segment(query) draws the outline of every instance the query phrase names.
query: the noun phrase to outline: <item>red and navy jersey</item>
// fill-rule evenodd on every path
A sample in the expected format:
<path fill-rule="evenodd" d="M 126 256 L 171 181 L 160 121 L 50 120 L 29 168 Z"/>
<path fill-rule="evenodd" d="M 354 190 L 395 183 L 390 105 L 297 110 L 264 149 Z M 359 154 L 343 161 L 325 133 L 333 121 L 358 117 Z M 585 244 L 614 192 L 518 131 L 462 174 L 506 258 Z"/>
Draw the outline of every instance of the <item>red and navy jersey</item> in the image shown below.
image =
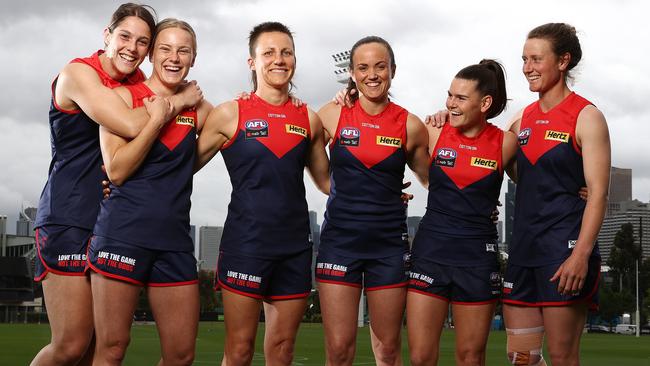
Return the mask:
<path fill-rule="evenodd" d="M 106 178 L 100 167 L 102 163 L 99 142 L 99 129 L 97 124 L 81 110 L 63 110 L 55 101 L 55 90 L 58 75 L 52 84 L 52 95 L 49 116 L 52 158 L 49 169 L 48 179 L 41 194 L 35 227 L 52 224 L 73 226 L 91 230 L 94 226 L 102 197 L 101 181 Z M 114 88 L 124 84 L 131 84 L 143 81 L 145 77 L 139 69 L 122 81 L 112 79 L 101 67 L 99 56 L 104 51 L 99 51 L 87 58 L 76 58 L 70 63 L 82 63 L 94 68 L 105 87 Z"/>
<path fill-rule="evenodd" d="M 513 242 L 510 246 L 509 261 L 519 266 L 537 266 L 555 263 L 565 260 L 570 254 L 578 238 L 583 214 L 586 204 L 578 195 L 579 189 L 586 185 L 584 175 L 581 151 L 576 142 L 575 135 L 578 114 L 591 102 L 572 92 L 559 104 L 547 112 L 542 111 L 538 101 L 526 107 L 523 113 L 518 137 L 520 148 L 517 154 L 517 167 L 518 181 L 516 197 Z M 596 246 L 591 255 L 598 256 L 598 250 Z"/>
<path fill-rule="evenodd" d="M 421 221 L 412 249 L 414 256 L 422 257 L 435 262 L 453 265 L 475 265 L 492 263 L 498 249 L 496 243 L 498 235 L 491 216 L 497 204 L 503 177 L 502 149 L 504 132 L 490 123 L 476 136 L 472 138 L 464 136 L 460 131 L 446 123 L 432 152 L 429 173 L 429 193 L 426 213 Z M 485 239 L 476 245 L 477 241 L 464 239 Z M 453 238 L 459 240 L 439 240 L 439 238 Z M 454 243 L 452 247 L 443 243 Z"/>
<path fill-rule="evenodd" d="M 307 106 L 294 107 L 290 100 L 279 106 L 271 105 L 253 93 L 249 100 L 238 100 L 239 115 L 237 132 L 221 151 L 232 183 L 232 194 L 220 247 L 222 251 L 263 258 L 275 258 L 300 252 L 310 247 L 308 212 L 303 178 L 311 134 Z"/>
<path fill-rule="evenodd" d="M 406 126 L 408 111 L 392 102 L 380 113 L 373 116 L 366 113 L 358 100 L 352 108 L 342 107 L 336 132 L 330 144 L 330 167 L 331 187 L 320 244 L 320 250 L 331 250 L 345 256 L 359 258 L 380 258 L 403 253 L 408 247 L 406 232 L 406 207 L 400 199 L 406 161 Z"/>
<path fill-rule="evenodd" d="M 153 249 L 173 251 L 192 251 L 194 247 L 189 232 L 190 197 L 192 190 L 193 167 L 195 161 L 197 112 L 193 109 L 186 109 L 167 123 L 162 129 L 140 167 L 119 187 L 111 184 L 111 193 L 109 198 L 101 201 L 101 207 L 93 234 Z M 142 100 L 156 94 L 143 83 L 127 87 L 131 93 L 134 108 L 143 106 Z"/>

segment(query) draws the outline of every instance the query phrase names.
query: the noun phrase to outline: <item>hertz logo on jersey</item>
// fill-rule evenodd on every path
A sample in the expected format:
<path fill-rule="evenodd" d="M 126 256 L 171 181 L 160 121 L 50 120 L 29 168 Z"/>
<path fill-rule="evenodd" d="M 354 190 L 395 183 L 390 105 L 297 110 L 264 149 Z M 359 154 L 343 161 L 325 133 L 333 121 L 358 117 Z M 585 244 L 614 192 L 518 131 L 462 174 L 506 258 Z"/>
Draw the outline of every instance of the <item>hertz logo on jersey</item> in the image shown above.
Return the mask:
<path fill-rule="evenodd" d="M 177 116 L 176 117 L 176 124 L 181 125 L 186 125 L 194 127 L 195 125 L 195 120 L 194 118 L 190 116 L 185 116 L 179 115 Z"/>
<path fill-rule="evenodd" d="M 289 124 L 285 124 L 285 129 L 287 133 L 300 135 L 306 138 L 307 136 L 307 129 L 302 127 Z"/>
<path fill-rule="evenodd" d="M 546 140 L 550 140 L 559 141 L 566 143 L 569 141 L 569 137 L 570 137 L 569 133 L 550 130 L 546 130 L 544 139 Z"/>
<path fill-rule="evenodd" d="M 488 169 L 495 170 L 497 169 L 497 161 L 478 157 L 472 157 L 470 163 L 471 167 L 472 166 Z"/>
<path fill-rule="evenodd" d="M 401 138 L 382 136 L 378 135 L 377 137 L 376 135 L 376 144 L 379 145 L 393 147 L 400 147 L 401 145 Z"/>

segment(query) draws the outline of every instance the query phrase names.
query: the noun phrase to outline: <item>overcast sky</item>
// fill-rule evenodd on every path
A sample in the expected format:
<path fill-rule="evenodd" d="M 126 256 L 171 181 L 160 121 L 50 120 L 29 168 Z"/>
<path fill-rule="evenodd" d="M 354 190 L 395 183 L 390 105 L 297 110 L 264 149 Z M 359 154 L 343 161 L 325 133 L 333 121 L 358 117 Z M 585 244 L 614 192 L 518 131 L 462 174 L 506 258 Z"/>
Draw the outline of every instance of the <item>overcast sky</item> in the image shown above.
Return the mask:
<path fill-rule="evenodd" d="M 568 22 L 578 29 L 583 51 L 574 89 L 600 107 L 608 120 L 612 143 L 612 161 L 615 166 L 633 169 L 633 197 L 648 203 L 650 196 L 650 75 L 647 69 L 650 52 L 649 3 L 643 0 L 591 1 L 548 0 L 543 2 L 515 1 L 422 1 L 410 0 L 300 1 L 153 1 L 148 2 L 156 9 L 159 18 L 176 17 L 187 21 L 195 28 L 198 38 L 198 57 L 189 77 L 198 80 L 208 100 L 213 103 L 225 101 L 240 91 L 250 89 L 249 74 L 246 64 L 248 31 L 258 23 L 269 20 L 282 21 L 294 31 L 298 64 L 295 82 L 299 96 L 317 110 L 342 86 L 336 82 L 331 54 L 348 49 L 360 38 L 367 35 L 378 35 L 388 40 L 395 50 L 397 70 L 392 89 L 393 100 L 421 118 L 443 107 L 449 83 L 458 70 L 483 58 L 496 58 L 505 65 L 508 76 L 508 91 L 511 101 L 505 113 L 493 122 L 503 128 L 512 114 L 537 98 L 529 91 L 521 71 L 521 52 L 527 31 L 538 25 L 549 22 Z M 50 158 L 48 115 L 51 80 L 70 59 L 90 54 L 102 46 L 102 32 L 120 1 L 93 2 L 77 0 L 8 2 L 4 1 L 0 15 L 0 79 L 2 96 L 0 103 L 0 215 L 8 215 L 8 231 L 13 234 L 18 210 L 23 205 L 36 205 L 45 182 Z M 222 159 L 220 155 L 195 176 L 192 200 L 192 223 L 198 226 L 224 224 L 230 193 L 230 183 Z M 310 208 L 318 212 L 321 221 L 327 199 L 305 178 Z M 423 215 L 426 202 L 426 190 L 415 186 L 411 191 L 417 195 L 409 209 L 409 215 Z M 148 75 L 150 67 L 146 60 L 142 67 Z"/>

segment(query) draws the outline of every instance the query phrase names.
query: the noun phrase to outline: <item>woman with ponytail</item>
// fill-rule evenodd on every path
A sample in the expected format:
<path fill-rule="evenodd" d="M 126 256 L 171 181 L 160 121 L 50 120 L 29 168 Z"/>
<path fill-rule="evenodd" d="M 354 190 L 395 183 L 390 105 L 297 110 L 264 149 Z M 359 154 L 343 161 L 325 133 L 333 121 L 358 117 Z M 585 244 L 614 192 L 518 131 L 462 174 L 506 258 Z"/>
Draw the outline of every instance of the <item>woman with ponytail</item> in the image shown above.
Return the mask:
<path fill-rule="evenodd" d="M 510 132 L 504 132 L 487 121 L 504 111 L 507 101 L 504 70 L 495 60 L 482 60 L 479 64 L 468 66 L 459 71 L 451 82 L 446 103 L 450 121 L 442 127 L 428 126 L 430 159 L 429 172 L 429 191 L 427 208 L 412 246 L 412 260 L 407 299 L 407 322 L 411 365 L 437 365 L 440 336 L 451 303 L 456 336 L 456 365 L 484 365 L 486 344 L 496 303 L 499 297 L 501 285 L 498 260 L 497 231 L 491 217 L 497 205 L 505 167 L 513 160 L 517 149 L 516 136 Z"/>

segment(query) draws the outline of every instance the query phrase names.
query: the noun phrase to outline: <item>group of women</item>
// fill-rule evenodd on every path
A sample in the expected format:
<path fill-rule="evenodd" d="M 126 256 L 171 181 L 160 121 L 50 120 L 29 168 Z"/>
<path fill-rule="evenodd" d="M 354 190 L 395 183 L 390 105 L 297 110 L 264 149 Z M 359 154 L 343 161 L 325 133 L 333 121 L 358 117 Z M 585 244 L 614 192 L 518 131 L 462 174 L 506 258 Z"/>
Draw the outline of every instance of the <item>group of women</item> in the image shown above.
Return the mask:
<path fill-rule="evenodd" d="M 324 326 L 328 365 L 349 365 L 354 360 L 357 308 L 363 287 L 368 295 L 373 352 L 378 365 L 401 365 L 401 327 L 406 308 L 410 359 L 414 365 L 436 365 L 441 330 L 451 302 L 457 338 L 456 363 L 462 365 L 484 365 L 487 335 L 502 283 L 497 264 L 496 230 L 489 217 L 496 206 L 504 169 L 518 182 L 516 228 L 503 289 L 509 360 L 513 365 L 542 365 L 542 335 L 548 334 L 548 349 L 553 365 L 578 365 L 580 333 L 597 284 L 599 264 L 594 242 L 604 214 L 609 172 L 609 141 L 604 116 L 591 104 L 568 89 L 567 77 L 582 55 L 574 29 L 566 24 L 545 24 L 530 32 L 523 51 L 524 74 L 539 100 L 518 113 L 506 133 L 487 121 L 504 111 L 507 99 L 502 66 L 489 59 L 463 69 L 452 79 L 444 112 L 437 117 L 449 121 L 441 128 L 426 124 L 388 98 L 396 68 L 395 55 L 386 40 L 373 36 L 361 39 L 351 48 L 349 104 L 331 102 L 316 112 L 291 100 L 289 92 L 296 65 L 294 41 L 289 28 L 278 22 L 259 23 L 250 33 L 248 62 L 254 87 L 250 97 L 213 106 L 203 99 L 197 83 L 184 81 L 197 56 L 196 36 L 189 23 L 169 18 L 156 23 L 152 9 L 131 3 L 119 6 L 104 34 L 105 49 L 66 66 L 53 83 L 50 117 L 53 159 L 39 208 L 37 240 L 39 256 L 37 278 L 42 281 L 52 333 L 51 342 L 36 355 L 32 365 L 122 364 L 130 338 L 130 327 L 140 288 L 146 287 L 161 341 L 161 365 L 187 365 L 193 362 L 198 320 L 198 289 L 195 262 L 188 228 L 192 175 L 221 150 L 233 187 L 215 277 L 223 296 L 226 333 L 223 365 L 248 365 L 252 360 L 259 317 L 263 307 L 265 318 L 264 354 L 267 365 L 292 363 L 295 339 L 311 287 L 311 251 L 303 172 L 306 167 L 318 189 L 329 196 L 315 268 Z M 410 250 L 401 192 L 406 164 L 429 190 L 427 211 Z M 110 197 L 101 200 L 102 160 L 111 183 Z M 148 53 L 154 68 L 146 81 L 138 67 Z M 586 204 L 577 196 L 578 189 L 586 184 L 590 193 Z"/>

